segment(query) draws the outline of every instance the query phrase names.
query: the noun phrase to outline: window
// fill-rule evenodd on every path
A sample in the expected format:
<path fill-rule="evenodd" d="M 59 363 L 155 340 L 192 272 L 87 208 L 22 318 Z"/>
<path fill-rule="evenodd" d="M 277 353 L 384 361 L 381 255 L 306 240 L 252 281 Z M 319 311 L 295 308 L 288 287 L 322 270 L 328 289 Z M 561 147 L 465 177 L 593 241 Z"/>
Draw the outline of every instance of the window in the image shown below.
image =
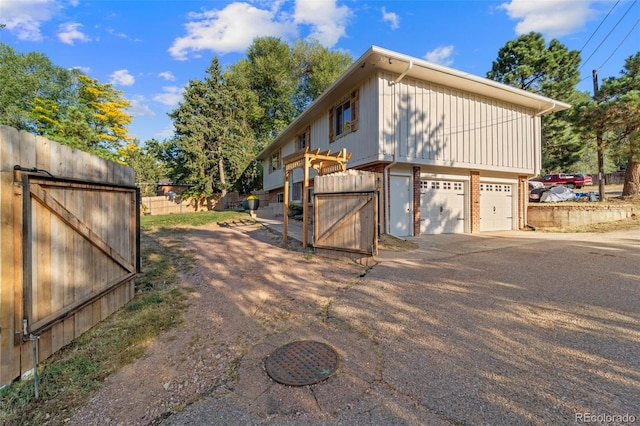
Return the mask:
<path fill-rule="evenodd" d="M 284 193 L 281 192 L 276 194 L 276 202 L 279 203 L 283 203 L 284 201 Z"/>
<path fill-rule="evenodd" d="M 296 149 L 299 150 L 303 150 L 308 147 L 310 147 L 310 126 L 307 126 L 304 131 L 296 135 Z"/>
<path fill-rule="evenodd" d="M 276 151 L 278 152 L 273 153 L 270 159 L 270 162 L 269 171 L 272 172 L 281 168 L 280 157 L 280 151 Z"/>
<path fill-rule="evenodd" d="M 291 201 L 302 201 L 302 191 L 303 183 L 301 182 L 294 182 L 291 188 Z"/>
<path fill-rule="evenodd" d="M 334 142 L 335 138 L 356 131 L 358 126 L 358 106 L 359 94 L 358 90 L 354 90 L 351 94 L 336 105 L 329 111 L 329 126 L 330 124 L 329 138 L 330 142 Z"/>
<path fill-rule="evenodd" d="M 336 108 L 335 117 L 335 131 L 336 137 L 351 130 L 351 115 L 350 100 L 348 100 Z"/>

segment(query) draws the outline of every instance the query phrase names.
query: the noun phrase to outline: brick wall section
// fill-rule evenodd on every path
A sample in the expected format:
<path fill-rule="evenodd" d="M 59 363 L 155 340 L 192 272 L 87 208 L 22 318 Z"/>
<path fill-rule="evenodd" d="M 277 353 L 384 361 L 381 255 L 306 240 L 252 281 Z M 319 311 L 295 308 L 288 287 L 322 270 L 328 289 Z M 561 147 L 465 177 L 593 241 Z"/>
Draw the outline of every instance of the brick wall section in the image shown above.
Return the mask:
<path fill-rule="evenodd" d="M 471 194 L 470 211 L 471 218 L 470 225 L 470 232 L 475 233 L 480 232 L 480 171 L 470 171 L 470 196 Z"/>
<path fill-rule="evenodd" d="M 518 198 L 517 203 L 518 225 L 518 229 L 523 230 L 526 225 L 526 211 L 528 200 L 528 176 L 518 176 L 518 193 L 517 191 Z"/>
<path fill-rule="evenodd" d="M 358 168 L 360 170 L 372 172 L 377 173 L 384 173 L 384 169 L 387 164 L 388 163 L 374 163 L 376 164 L 371 164 Z"/>
<path fill-rule="evenodd" d="M 413 171 L 413 236 L 420 236 L 421 207 L 420 180 L 420 167 L 415 166 L 412 171 Z"/>

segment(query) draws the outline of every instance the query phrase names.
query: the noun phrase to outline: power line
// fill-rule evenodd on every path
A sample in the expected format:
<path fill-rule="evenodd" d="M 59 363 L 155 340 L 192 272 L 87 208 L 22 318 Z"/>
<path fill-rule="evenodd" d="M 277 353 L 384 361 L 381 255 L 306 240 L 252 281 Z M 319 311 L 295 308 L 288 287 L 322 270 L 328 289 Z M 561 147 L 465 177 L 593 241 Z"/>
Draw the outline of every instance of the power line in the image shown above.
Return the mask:
<path fill-rule="evenodd" d="M 618 0 L 611 8 L 607 14 L 602 20 L 598 26 L 593 32 L 589 38 L 582 47 L 579 52 L 579 53 L 583 53 L 582 52 L 586 46 L 591 40 L 604 23 L 611 13 L 620 2 L 622 0 Z"/>
<path fill-rule="evenodd" d="M 580 71 L 584 66 L 593 56 L 602 45 L 617 27 L 620 23 L 626 16 L 633 7 L 636 4 L 637 0 L 634 0 L 631 5 L 610 31 L 609 31 L 605 37 L 592 53 L 583 63 L 579 69 Z"/>
<path fill-rule="evenodd" d="M 603 67 L 611 58 L 615 53 L 622 45 L 631 34 L 640 21 L 640 19 L 638 19 L 631 29 L 620 43 L 614 50 L 611 54 L 597 69 L 599 69 Z"/>

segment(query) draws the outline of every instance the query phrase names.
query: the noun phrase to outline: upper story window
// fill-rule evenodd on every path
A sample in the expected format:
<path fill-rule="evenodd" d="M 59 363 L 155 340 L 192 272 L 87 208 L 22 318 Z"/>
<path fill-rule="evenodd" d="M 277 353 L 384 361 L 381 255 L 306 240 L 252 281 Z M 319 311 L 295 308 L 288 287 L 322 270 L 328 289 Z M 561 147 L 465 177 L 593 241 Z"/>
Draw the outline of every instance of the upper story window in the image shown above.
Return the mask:
<path fill-rule="evenodd" d="M 329 136 L 330 142 L 334 142 L 335 138 L 356 131 L 358 126 L 358 116 L 359 104 L 358 106 L 359 95 L 358 90 L 354 90 L 350 95 L 337 104 L 331 109 L 329 114 L 330 126 L 330 131 Z"/>
<path fill-rule="evenodd" d="M 295 138 L 296 139 L 295 144 L 296 142 L 296 150 L 303 150 L 308 147 L 310 148 L 310 126 L 307 126 L 302 132 L 297 134 Z"/>
<path fill-rule="evenodd" d="M 272 154 L 270 158 L 269 167 L 269 172 L 272 172 L 281 168 L 281 155 L 280 150 L 279 150 Z"/>
<path fill-rule="evenodd" d="M 346 133 L 351 131 L 351 104 L 350 100 L 348 100 L 337 107 L 336 108 L 335 117 L 335 121 L 336 125 L 335 128 L 335 132 L 336 136 Z"/>

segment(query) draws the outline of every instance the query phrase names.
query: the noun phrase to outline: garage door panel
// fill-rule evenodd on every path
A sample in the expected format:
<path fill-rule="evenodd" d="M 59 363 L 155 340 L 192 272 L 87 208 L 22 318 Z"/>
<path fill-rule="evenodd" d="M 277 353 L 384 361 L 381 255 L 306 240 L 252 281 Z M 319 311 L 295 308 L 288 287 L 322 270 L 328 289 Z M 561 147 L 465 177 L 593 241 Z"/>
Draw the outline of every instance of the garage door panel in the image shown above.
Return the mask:
<path fill-rule="evenodd" d="M 513 229 L 513 203 L 512 184 L 480 183 L 480 231 L 487 231 L 509 230 Z"/>
<path fill-rule="evenodd" d="M 459 233 L 464 232 L 464 187 L 462 182 L 437 180 L 421 180 L 421 217 L 420 234 Z"/>

